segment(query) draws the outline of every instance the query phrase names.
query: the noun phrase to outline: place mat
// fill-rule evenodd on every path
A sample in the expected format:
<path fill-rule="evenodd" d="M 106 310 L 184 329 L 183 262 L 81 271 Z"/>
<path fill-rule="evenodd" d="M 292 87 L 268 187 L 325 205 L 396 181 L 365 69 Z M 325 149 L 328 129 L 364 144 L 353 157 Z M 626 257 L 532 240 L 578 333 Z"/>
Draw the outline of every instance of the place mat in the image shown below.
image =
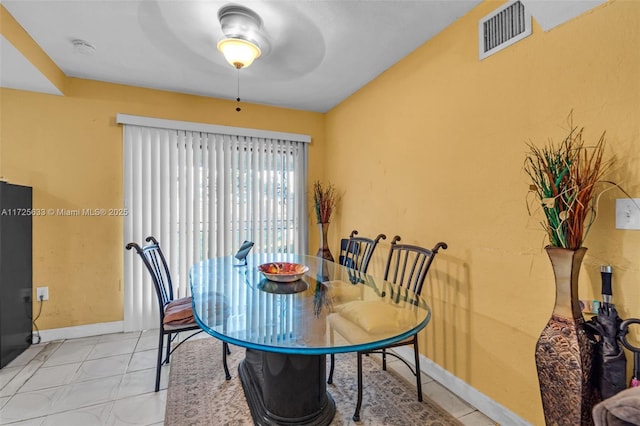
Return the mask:
<path fill-rule="evenodd" d="M 186 342 L 173 354 L 171 359 L 165 418 L 165 426 L 251 425 L 253 423 L 237 371 L 238 364 L 244 357 L 245 349 L 231 345 L 231 355 L 227 356 L 228 365 L 233 377 L 230 381 L 225 380 L 222 364 L 222 343 L 211 337 Z M 350 424 L 381 425 L 460 426 L 460 422 L 423 394 L 423 402 L 417 402 L 415 387 L 390 371 L 383 371 L 379 362 L 371 357 L 363 357 L 364 382 L 363 403 L 360 414 L 361 422 L 357 423 L 351 419 L 357 398 L 356 353 L 336 354 L 335 360 L 334 385 L 326 385 L 336 404 L 336 413 L 331 425 L 346 425 Z"/>

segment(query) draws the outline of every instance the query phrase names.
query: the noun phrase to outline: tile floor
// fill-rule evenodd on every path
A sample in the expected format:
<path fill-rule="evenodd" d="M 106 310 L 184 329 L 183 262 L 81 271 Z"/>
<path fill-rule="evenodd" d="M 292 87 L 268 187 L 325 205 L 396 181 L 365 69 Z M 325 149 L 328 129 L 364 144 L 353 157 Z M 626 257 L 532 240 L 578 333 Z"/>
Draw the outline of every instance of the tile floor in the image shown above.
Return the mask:
<path fill-rule="evenodd" d="M 163 368 L 160 392 L 154 392 L 157 330 L 143 332 L 121 333 L 51 342 L 33 345 L 8 365 L 0 370 L 0 425 L 43 426 L 144 425 L 163 425 L 169 368 Z M 423 392 L 466 425 L 483 426 L 496 424 L 429 378 L 423 375 Z M 397 360 L 389 363 L 390 368 L 396 367 L 401 375 L 413 378 L 407 368 Z"/>

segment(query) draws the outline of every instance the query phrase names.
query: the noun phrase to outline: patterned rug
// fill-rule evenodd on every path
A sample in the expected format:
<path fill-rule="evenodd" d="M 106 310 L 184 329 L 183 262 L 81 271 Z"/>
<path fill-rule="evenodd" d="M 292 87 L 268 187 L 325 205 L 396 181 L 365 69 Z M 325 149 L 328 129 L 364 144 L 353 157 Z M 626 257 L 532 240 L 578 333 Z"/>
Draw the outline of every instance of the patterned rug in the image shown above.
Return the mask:
<path fill-rule="evenodd" d="M 172 355 L 165 416 L 165 426 L 252 425 L 252 419 L 237 371 L 238 364 L 244 357 L 244 348 L 231 346 L 231 354 L 228 358 L 228 365 L 233 379 L 225 381 L 222 365 L 222 345 L 218 339 L 206 338 L 186 342 Z M 365 384 L 361 414 L 362 421 L 357 423 L 351 419 L 355 406 L 357 388 L 356 377 L 356 354 L 338 354 L 336 360 L 333 385 L 326 385 L 336 404 L 336 413 L 331 425 L 381 425 L 460 426 L 458 421 L 425 396 L 423 402 L 417 402 L 415 387 L 390 371 L 383 371 L 379 362 L 369 357 L 363 357 L 363 367 Z"/>

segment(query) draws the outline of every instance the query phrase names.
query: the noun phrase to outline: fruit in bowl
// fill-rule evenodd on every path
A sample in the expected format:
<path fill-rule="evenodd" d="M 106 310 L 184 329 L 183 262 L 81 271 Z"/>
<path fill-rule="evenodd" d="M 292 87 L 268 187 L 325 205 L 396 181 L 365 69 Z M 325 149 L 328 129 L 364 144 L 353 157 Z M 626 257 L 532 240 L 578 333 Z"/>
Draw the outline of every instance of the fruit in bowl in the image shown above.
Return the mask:
<path fill-rule="evenodd" d="M 299 280 L 309 269 L 307 266 L 301 264 L 286 262 L 272 262 L 259 265 L 257 269 L 268 279 L 272 281 L 283 282 L 291 282 Z"/>

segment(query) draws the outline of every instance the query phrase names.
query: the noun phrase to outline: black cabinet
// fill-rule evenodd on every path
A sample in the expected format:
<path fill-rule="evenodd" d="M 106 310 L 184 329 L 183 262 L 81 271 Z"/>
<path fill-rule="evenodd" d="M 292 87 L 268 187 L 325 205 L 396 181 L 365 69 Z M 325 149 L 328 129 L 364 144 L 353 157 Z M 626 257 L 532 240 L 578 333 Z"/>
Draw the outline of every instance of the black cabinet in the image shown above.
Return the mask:
<path fill-rule="evenodd" d="M 32 337 L 32 215 L 32 188 L 0 182 L 0 369 L 6 365 L 31 345 Z"/>

